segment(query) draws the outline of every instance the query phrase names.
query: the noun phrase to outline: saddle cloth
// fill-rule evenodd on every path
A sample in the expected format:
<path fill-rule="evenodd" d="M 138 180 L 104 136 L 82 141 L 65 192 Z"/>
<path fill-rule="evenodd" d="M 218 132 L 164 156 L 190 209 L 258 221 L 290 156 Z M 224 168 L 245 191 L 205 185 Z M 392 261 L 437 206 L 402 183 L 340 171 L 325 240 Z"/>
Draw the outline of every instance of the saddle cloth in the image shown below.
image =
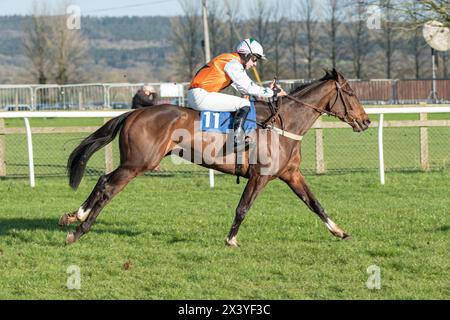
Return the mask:
<path fill-rule="evenodd" d="M 227 133 L 233 129 L 234 112 L 226 112 L 210 111 L 206 110 L 200 112 L 200 117 L 201 121 L 200 130 L 206 132 Z M 249 134 L 256 129 L 256 112 L 253 99 L 251 101 L 250 111 L 244 124 L 245 133 Z"/>

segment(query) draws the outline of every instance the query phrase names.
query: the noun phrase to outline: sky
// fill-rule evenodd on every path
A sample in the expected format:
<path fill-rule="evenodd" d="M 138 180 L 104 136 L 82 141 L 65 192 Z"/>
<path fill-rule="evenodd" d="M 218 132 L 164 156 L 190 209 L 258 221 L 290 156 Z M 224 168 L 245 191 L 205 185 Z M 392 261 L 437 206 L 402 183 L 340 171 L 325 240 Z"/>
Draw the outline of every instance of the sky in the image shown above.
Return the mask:
<path fill-rule="evenodd" d="M 60 5 L 65 3 L 77 5 L 81 10 L 81 15 L 100 16 L 174 16 L 183 14 L 184 13 L 178 0 L 0 0 L 0 16 L 5 15 L 26 15 L 31 14 L 33 2 L 44 2 L 48 3 L 50 8 L 60 7 Z M 282 11 L 287 12 L 293 9 L 293 5 L 291 0 L 263 0 L 270 4 L 276 4 L 281 6 Z M 256 0 L 228 0 L 232 3 L 235 2 L 246 5 L 244 10 L 250 8 L 255 4 Z M 319 6 L 327 3 L 326 0 L 315 0 Z M 316 13 L 320 15 L 322 10 L 319 9 Z M 200 4 L 201 0 L 191 0 L 196 1 Z"/>
<path fill-rule="evenodd" d="M 80 7 L 82 15 L 109 16 L 144 16 L 155 15 L 170 16 L 182 14 L 181 6 L 177 0 L 91 0 L 37 0 L 39 2 L 46 1 L 51 4 L 55 4 L 67 2 L 70 4 L 74 4 Z M 0 15 L 11 15 L 16 14 L 23 15 L 30 14 L 32 5 L 35 0 L 0 0 Z"/>

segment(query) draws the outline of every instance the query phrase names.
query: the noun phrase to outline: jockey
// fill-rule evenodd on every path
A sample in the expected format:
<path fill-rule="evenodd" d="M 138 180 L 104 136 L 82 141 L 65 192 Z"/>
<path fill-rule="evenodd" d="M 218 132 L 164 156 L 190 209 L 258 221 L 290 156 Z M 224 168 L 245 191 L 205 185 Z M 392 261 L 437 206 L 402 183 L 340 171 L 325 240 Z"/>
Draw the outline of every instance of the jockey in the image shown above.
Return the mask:
<path fill-rule="evenodd" d="M 253 37 L 240 42 L 234 53 L 224 53 L 214 58 L 199 70 L 191 81 L 188 93 L 188 103 L 193 109 L 201 111 L 206 110 L 225 112 L 236 112 L 233 126 L 234 134 L 234 139 L 236 147 L 243 145 L 245 141 L 243 125 L 250 110 L 250 101 L 241 97 L 220 93 L 219 92 L 231 85 L 242 94 L 252 96 L 269 98 L 274 95 L 274 82 L 271 83 L 269 87 L 263 87 L 256 84 L 250 79 L 245 70 L 251 69 L 257 65 L 257 61 L 261 59 L 266 60 L 262 47 Z M 285 96 L 286 92 L 282 89 L 276 96 Z"/>

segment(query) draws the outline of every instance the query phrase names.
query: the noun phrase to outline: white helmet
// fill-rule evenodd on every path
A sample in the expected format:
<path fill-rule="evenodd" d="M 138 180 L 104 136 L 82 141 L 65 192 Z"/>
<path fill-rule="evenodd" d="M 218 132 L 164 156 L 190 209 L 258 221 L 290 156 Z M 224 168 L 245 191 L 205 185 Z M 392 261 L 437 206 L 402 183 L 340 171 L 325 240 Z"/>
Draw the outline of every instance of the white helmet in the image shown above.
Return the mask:
<path fill-rule="evenodd" d="M 255 39 L 251 38 L 247 38 L 242 41 L 238 44 L 236 48 L 236 52 L 240 53 L 245 55 L 250 54 L 256 55 L 259 58 L 266 60 L 266 58 L 263 51 L 263 48 L 260 43 L 258 43 Z"/>

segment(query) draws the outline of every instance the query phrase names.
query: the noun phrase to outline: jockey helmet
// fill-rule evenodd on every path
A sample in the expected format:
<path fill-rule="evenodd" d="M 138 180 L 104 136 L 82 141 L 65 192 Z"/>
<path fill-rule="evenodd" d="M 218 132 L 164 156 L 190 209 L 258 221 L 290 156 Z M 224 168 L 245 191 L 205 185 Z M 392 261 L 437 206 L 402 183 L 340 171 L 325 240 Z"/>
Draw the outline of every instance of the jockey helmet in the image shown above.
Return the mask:
<path fill-rule="evenodd" d="M 260 59 L 266 60 L 266 58 L 263 51 L 263 48 L 260 43 L 258 43 L 255 39 L 251 38 L 248 38 L 243 40 L 238 44 L 236 48 L 236 52 L 242 54 L 246 56 L 249 55 L 253 55 Z"/>

